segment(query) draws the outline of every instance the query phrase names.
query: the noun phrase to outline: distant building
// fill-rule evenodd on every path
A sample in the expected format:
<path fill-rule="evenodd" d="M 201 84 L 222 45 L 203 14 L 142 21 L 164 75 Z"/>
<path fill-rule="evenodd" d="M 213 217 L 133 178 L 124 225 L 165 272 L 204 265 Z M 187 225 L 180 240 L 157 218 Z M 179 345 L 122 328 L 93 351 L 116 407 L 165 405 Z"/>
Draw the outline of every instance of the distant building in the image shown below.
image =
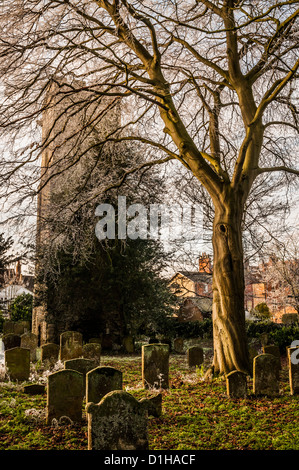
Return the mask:
<path fill-rule="evenodd" d="M 199 267 L 198 271 L 178 271 L 171 279 L 169 285 L 172 291 L 179 298 L 179 308 L 177 312 L 178 321 L 201 321 L 211 316 L 212 310 L 212 266 L 210 256 L 204 253 L 199 258 Z"/>
<path fill-rule="evenodd" d="M 178 271 L 171 279 L 169 284 L 172 291 L 178 298 L 179 306 L 177 310 L 176 315 L 179 321 L 201 321 L 207 318 L 211 317 L 213 296 L 212 285 L 212 263 L 209 255 L 203 253 L 199 258 L 199 267 L 198 271 Z M 244 300 L 245 316 L 246 320 L 258 320 L 251 312 L 258 304 L 266 303 L 272 314 L 271 320 L 278 323 L 286 322 L 298 317 L 298 313 L 292 305 L 290 293 L 286 287 L 284 293 L 284 307 L 275 298 L 275 293 L 274 286 L 265 280 L 268 263 L 263 263 L 258 266 L 250 266 L 247 262 L 245 265 L 245 296 Z"/>
<path fill-rule="evenodd" d="M 33 295 L 34 285 L 34 276 L 22 274 L 21 262 L 17 261 L 15 268 L 11 268 L 5 269 L 3 276 L 3 286 L 0 290 L 0 307 L 2 311 L 5 316 L 8 314 L 8 310 L 11 303 L 20 295 L 25 294 L 29 294 Z"/>
<path fill-rule="evenodd" d="M 292 297 L 287 286 L 282 292 L 280 288 L 276 295 L 276 289 L 271 281 L 265 280 L 267 277 L 267 270 L 271 264 L 271 259 L 267 263 L 263 262 L 256 266 L 249 266 L 248 263 L 245 267 L 245 310 L 250 313 L 259 303 L 266 303 L 272 315 L 271 320 L 277 323 L 281 323 L 284 322 L 285 315 L 298 316 L 298 313 L 292 304 Z"/>

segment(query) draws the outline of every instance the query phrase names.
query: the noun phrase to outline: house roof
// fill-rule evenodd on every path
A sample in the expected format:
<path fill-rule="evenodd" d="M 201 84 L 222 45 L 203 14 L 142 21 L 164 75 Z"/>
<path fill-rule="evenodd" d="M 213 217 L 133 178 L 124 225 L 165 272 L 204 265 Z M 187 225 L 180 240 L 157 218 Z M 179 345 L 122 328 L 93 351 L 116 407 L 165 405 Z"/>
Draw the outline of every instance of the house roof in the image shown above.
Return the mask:
<path fill-rule="evenodd" d="M 174 280 L 176 276 L 181 275 L 184 277 L 185 277 L 194 282 L 210 282 L 212 279 L 212 274 L 195 271 L 179 271 L 171 278 L 170 282 Z"/>

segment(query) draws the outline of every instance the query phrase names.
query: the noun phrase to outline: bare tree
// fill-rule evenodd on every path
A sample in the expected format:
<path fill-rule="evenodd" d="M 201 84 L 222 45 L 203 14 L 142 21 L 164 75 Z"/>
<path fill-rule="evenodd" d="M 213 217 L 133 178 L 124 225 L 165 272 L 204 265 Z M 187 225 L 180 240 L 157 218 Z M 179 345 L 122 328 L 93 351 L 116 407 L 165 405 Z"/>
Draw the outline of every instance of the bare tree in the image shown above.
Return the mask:
<path fill-rule="evenodd" d="M 266 263 L 264 280 L 268 286 L 268 302 L 275 306 L 278 310 L 290 307 L 293 307 L 299 314 L 299 258 L 297 236 L 293 234 L 290 234 L 274 244 L 271 251 L 268 251 L 268 259 L 265 258 Z"/>
<path fill-rule="evenodd" d="M 58 83 L 60 100 L 74 98 L 75 105 L 69 104 L 69 113 L 76 113 L 78 106 L 85 110 L 89 123 L 79 124 L 73 135 L 79 138 L 103 122 L 103 102 L 109 97 L 109 107 L 121 99 L 122 120 L 117 130 L 104 132 L 101 145 L 128 140 L 147 144 L 155 153 L 142 167 L 173 160 L 182 164 L 204 187 L 213 211 L 213 280 L 214 370 L 221 373 L 235 370 L 250 371 L 245 332 L 243 255 L 242 234 L 250 196 L 259 186 L 261 179 L 271 175 L 273 184 L 283 178 L 285 185 L 294 185 L 299 172 L 295 159 L 298 134 L 298 112 L 296 106 L 296 81 L 298 77 L 298 1 L 258 0 L 165 0 L 161 1 L 117 0 L 18 0 L 14 2 L 3 0 L 1 6 L 0 70 L 2 94 L 0 128 L 5 144 L 1 166 L 1 194 L 3 198 L 28 196 L 28 188 L 35 196 L 39 179 L 38 164 L 40 153 L 51 145 L 51 132 L 41 137 L 37 131 L 37 120 L 49 105 L 45 97 L 50 83 Z M 81 102 L 75 99 L 78 90 L 85 93 L 85 99 Z M 78 162 L 86 152 L 87 144 L 75 157 Z M 136 171 L 133 167 L 126 170 L 126 175 Z M 83 81 L 80 88 L 73 84 L 79 80 Z M 73 155 L 68 166 L 75 164 Z M 57 174 L 62 169 L 55 164 Z M 99 181 L 99 193 L 104 189 Z"/>

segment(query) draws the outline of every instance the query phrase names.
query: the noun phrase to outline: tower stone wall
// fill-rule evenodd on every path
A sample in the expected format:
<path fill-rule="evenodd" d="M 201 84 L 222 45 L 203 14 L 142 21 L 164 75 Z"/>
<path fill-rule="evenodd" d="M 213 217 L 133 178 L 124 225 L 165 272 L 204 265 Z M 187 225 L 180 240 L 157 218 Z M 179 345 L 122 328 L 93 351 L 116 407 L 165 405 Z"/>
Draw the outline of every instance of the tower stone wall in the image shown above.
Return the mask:
<path fill-rule="evenodd" d="M 37 207 L 36 253 L 37 257 L 35 279 L 36 277 L 35 297 L 46 289 L 39 275 L 40 271 L 40 261 L 45 250 L 50 249 L 53 236 L 51 228 L 55 222 L 55 212 L 59 206 L 56 202 L 57 193 L 61 195 L 64 183 L 70 181 L 73 176 L 74 168 L 80 171 L 80 159 L 87 159 L 95 137 L 101 140 L 110 132 L 118 128 L 121 116 L 119 103 L 114 98 L 102 97 L 98 101 L 95 94 L 90 92 L 83 82 L 65 83 L 61 80 L 54 80 L 49 87 L 44 103 L 42 119 L 40 123 L 42 128 L 41 159 L 41 171 Z M 70 326 L 69 318 L 56 318 L 54 313 L 49 314 L 46 301 L 36 301 L 33 309 L 32 330 L 39 338 L 39 344 L 56 341 L 59 334 Z"/>

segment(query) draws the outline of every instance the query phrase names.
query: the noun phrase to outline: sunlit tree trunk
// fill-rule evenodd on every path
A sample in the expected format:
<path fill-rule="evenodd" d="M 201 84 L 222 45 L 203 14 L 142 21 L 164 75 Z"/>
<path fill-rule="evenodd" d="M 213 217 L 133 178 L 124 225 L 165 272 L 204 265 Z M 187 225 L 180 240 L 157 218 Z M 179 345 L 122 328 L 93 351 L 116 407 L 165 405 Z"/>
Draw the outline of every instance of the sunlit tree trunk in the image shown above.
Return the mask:
<path fill-rule="evenodd" d="M 227 373 L 233 370 L 250 371 L 245 325 L 244 296 L 244 280 L 242 234 L 241 226 L 242 218 L 242 210 L 240 202 L 236 201 L 236 197 L 230 196 L 225 203 L 216 208 L 213 231 L 213 315 L 213 326 L 214 354 L 213 367 L 215 373 Z"/>

